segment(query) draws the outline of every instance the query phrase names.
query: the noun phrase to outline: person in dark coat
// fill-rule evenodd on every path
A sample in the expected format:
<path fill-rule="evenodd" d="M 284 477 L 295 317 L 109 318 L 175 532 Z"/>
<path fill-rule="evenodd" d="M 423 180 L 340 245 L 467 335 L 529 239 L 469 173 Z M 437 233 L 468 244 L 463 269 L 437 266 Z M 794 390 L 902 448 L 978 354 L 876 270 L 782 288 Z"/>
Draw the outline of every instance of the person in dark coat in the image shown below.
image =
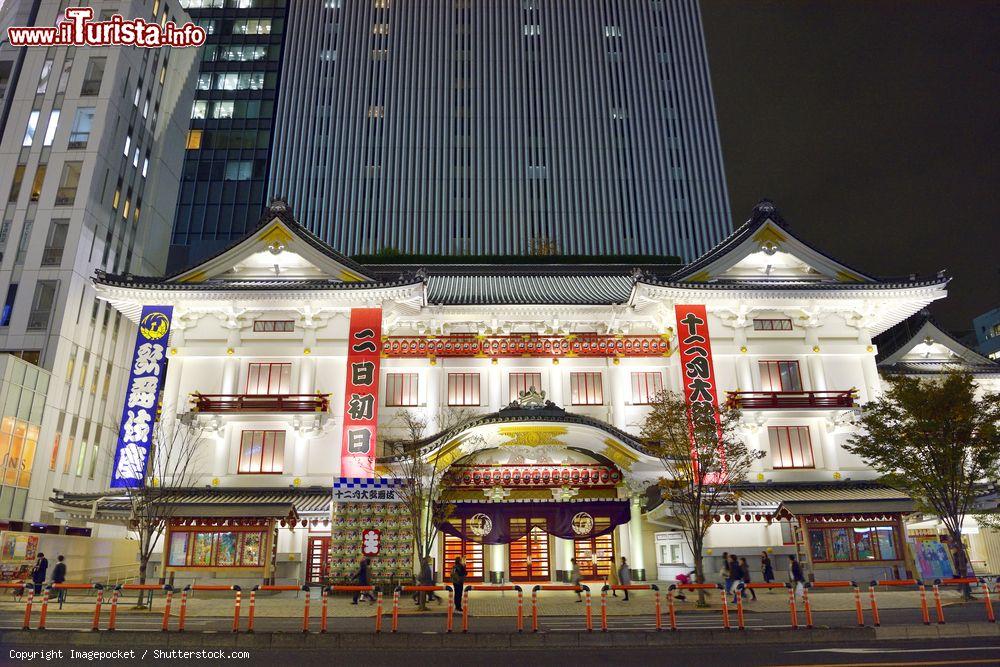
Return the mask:
<path fill-rule="evenodd" d="M 739 558 L 739 563 L 742 575 L 742 580 L 745 585 L 751 584 L 750 568 L 745 558 Z M 744 588 L 743 597 L 745 598 L 748 589 L 754 601 L 758 598 L 756 598 L 755 590 L 751 588 Z"/>
<path fill-rule="evenodd" d="M 743 581 L 743 573 L 738 558 L 734 553 L 729 556 L 729 577 L 726 589 L 733 594 L 733 604 L 737 604 L 737 598 L 741 595 L 737 585 Z"/>
<path fill-rule="evenodd" d="M 425 556 L 421 560 L 421 567 L 418 578 L 418 584 L 422 586 L 435 586 L 435 578 L 431 563 L 430 557 Z M 425 592 L 419 592 L 414 597 L 414 601 L 420 605 L 420 597 L 424 596 L 427 601 L 435 600 L 441 605 L 442 599 L 433 591 Z"/>
<path fill-rule="evenodd" d="M 773 567 L 771 560 L 766 551 L 763 551 L 761 557 L 761 569 L 763 581 L 766 583 L 771 583 L 775 579 Z"/>
<path fill-rule="evenodd" d="M 45 581 L 48 567 L 48 562 L 43 553 L 39 553 L 31 573 L 34 586 L 34 591 L 35 595 L 39 595 L 41 593 L 42 587 Z"/>
<path fill-rule="evenodd" d="M 462 555 L 455 558 L 451 574 L 451 580 L 455 594 L 455 611 L 462 611 L 462 598 L 467 570 Z"/>
<path fill-rule="evenodd" d="M 66 579 L 67 569 L 63 555 L 57 555 L 57 563 L 53 570 L 52 579 L 52 584 L 60 584 L 64 583 Z M 65 601 L 66 589 L 58 589 L 57 596 L 57 600 L 60 605 Z"/>
<path fill-rule="evenodd" d="M 620 585 L 625 586 L 631 585 L 631 572 L 624 555 L 621 559 L 621 564 L 617 572 Z M 623 601 L 629 601 L 629 590 L 625 587 Z"/>
<path fill-rule="evenodd" d="M 353 578 L 357 580 L 359 586 L 366 586 L 370 585 L 370 576 L 369 572 L 370 562 L 368 558 L 363 556 L 360 560 L 358 569 Z M 359 598 L 368 598 L 371 604 L 375 602 L 374 598 L 368 592 L 356 591 L 352 603 L 352 604 L 357 605 Z"/>

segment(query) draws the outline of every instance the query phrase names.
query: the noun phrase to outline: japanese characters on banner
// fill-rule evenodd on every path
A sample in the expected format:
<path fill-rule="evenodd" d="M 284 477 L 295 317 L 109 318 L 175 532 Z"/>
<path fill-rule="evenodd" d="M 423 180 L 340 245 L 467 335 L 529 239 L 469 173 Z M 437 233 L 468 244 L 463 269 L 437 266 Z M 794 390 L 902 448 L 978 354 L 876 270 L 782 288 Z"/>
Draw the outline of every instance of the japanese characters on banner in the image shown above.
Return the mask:
<path fill-rule="evenodd" d="M 682 383 L 687 404 L 708 403 L 718 406 L 718 396 L 712 356 L 706 309 L 704 305 L 675 305 L 675 314 L 677 321 L 680 359 L 682 370 Z M 697 471 L 697 452 L 693 442 L 694 434 L 689 412 L 689 428 L 692 440 L 692 456 L 695 470 Z M 724 476 L 726 468 L 726 463 L 722 452 L 720 464 Z M 713 473 L 705 478 L 716 477 Z M 718 412 L 715 418 L 718 422 Z"/>
<path fill-rule="evenodd" d="M 377 427 L 382 314 L 380 308 L 354 308 L 351 312 L 348 345 L 341 466 L 341 475 L 345 477 L 373 478 L 374 472 Z"/>
<path fill-rule="evenodd" d="M 396 490 L 402 485 L 404 480 L 395 478 L 370 479 L 366 478 L 341 478 L 335 480 L 333 486 L 333 501 L 337 503 L 344 502 L 351 503 L 364 502 L 397 503 L 403 501 Z"/>
<path fill-rule="evenodd" d="M 704 305 L 675 305 L 675 314 L 677 319 L 680 361 L 683 370 L 682 377 L 685 398 L 689 404 L 707 402 L 718 405 L 718 400 L 708 327 L 706 309 Z"/>
<path fill-rule="evenodd" d="M 157 400 L 164 381 L 165 355 L 172 314 L 173 306 L 144 306 L 141 312 L 135 346 L 131 361 L 129 376 L 112 470 L 111 488 L 134 488 L 144 486 L 149 452 L 152 441 L 157 408 Z"/>
<path fill-rule="evenodd" d="M 381 531 L 377 529 L 365 529 L 362 533 L 362 553 L 366 556 L 376 556 L 380 553 Z"/>

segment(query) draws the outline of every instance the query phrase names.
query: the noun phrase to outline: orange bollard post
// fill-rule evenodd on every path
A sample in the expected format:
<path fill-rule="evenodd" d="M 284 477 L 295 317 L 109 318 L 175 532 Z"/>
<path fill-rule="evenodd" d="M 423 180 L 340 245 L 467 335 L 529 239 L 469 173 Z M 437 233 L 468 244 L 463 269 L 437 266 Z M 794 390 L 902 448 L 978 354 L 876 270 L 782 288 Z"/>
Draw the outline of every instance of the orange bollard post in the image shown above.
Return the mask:
<path fill-rule="evenodd" d="M 928 606 L 926 596 L 926 587 L 921 582 L 918 586 L 920 596 L 921 612 L 922 623 L 925 625 L 930 625 Z"/>
<path fill-rule="evenodd" d="M 166 590 L 166 596 L 162 622 L 161 631 L 166 632 L 169 630 L 169 621 L 172 602 L 173 589 L 167 585 Z"/>
<path fill-rule="evenodd" d="M 99 586 L 95 603 L 94 612 L 91 631 L 99 631 L 100 617 L 103 599 L 103 586 L 97 585 Z"/>
<path fill-rule="evenodd" d="M 28 594 L 28 598 L 26 604 L 22 630 L 30 630 L 30 621 L 34 595 L 34 588 L 31 587 Z"/>
<path fill-rule="evenodd" d="M 537 595 L 538 587 L 536 586 L 532 591 L 532 631 L 537 633 L 538 629 L 538 624 Z"/>
<path fill-rule="evenodd" d="M 658 631 L 662 631 L 661 602 L 660 592 L 658 587 L 655 585 L 651 585 L 654 591 L 655 628 Z"/>
<path fill-rule="evenodd" d="M 117 609 L 118 602 L 120 595 L 120 586 L 116 586 L 112 594 L 111 606 L 109 614 L 109 619 L 107 631 L 116 631 Z"/>
<path fill-rule="evenodd" d="M 737 614 L 738 630 L 745 630 L 744 619 L 744 610 L 742 600 L 742 594 L 739 594 L 736 599 L 737 599 Z M 742 585 L 738 590 L 741 592 L 742 590 Z"/>
<path fill-rule="evenodd" d="M 518 632 L 523 632 L 523 592 L 520 586 L 514 586 L 517 594 L 517 609 L 516 626 Z"/>
<path fill-rule="evenodd" d="M 864 627 L 865 624 L 864 619 L 860 588 L 856 582 L 852 582 L 853 584 L 855 603 L 858 627 Z"/>
<path fill-rule="evenodd" d="M 607 585 L 601 590 L 601 628 L 602 632 L 608 632 L 607 611 Z"/>
<path fill-rule="evenodd" d="M 798 622 L 795 595 L 795 584 L 788 585 L 789 595 L 790 621 L 792 629 L 798 629 Z"/>
<path fill-rule="evenodd" d="M 945 624 L 945 620 L 940 595 L 939 585 L 935 583 L 932 588 L 934 599 L 936 615 L 938 624 Z M 922 603 L 926 606 L 926 601 Z M 927 614 L 925 610 L 925 618 Z"/>
<path fill-rule="evenodd" d="M 808 583 L 803 586 L 803 605 L 806 624 L 807 629 L 813 629 L 813 620 L 811 607 L 811 603 L 808 591 L 810 586 Z"/>
<path fill-rule="evenodd" d="M 876 628 L 880 626 L 880 620 L 875 593 L 875 589 L 877 585 L 877 581 L 872 581 L 869 588 L 870 598 L 870 603 L 873 620 L 873 624 Z"/>
<path fill-rule="evenodd" d="M 990 595 L 989 585 L 987 581 L 981 580 L 980 584 L 982 586 L 987 617 L 988 622 L 995 623 L 996 620 Z"/>
<path fill-rule="evenodd" d="M 469 599 L 469 588 L 465 587 L 463 594 L 462 603 L 463 603 L 462 616 L 462 633 L 468 633 L 468 621 L 469 607 L 468 603 Z"/>
<path fill-rule="evenodd" d="M 376 633 L 381 633 L 382 625 L 383 597 L 382 591 L 380 589 L 376 595 L 376 607 L 375 630 Z"/>
<path fill-rule="evenodd" d="M 394 591 L 393 600 L 393 605 L 391 615 L 391 632 L 393 633 L 397 632 L 398 626 L 398 617 L 400 593 L 398 586 Z"/>
<path fill-rule="evenodd" d="M 672 593 L 672 590 L 668 590 L 668 613 L 670 622 L 671 630 L 676 631 L 677 630 L 676 613 L 675 608 L 674 597 Z"/>
<path fill-rule="evenodd" d="M 310 602 L 311 592 L 308 586 L 303 587 L 305 593 L 302 630 L 304 634 L 309 634 L 310 617 L 309 619 L 310 607 Z"/>
<path fill-rule="evenodd" d="M 724 587 L 720 586 L 722 603 L 721 607 L 722 619 L 722 625 L 723 629 L 730 629 L 730 621 L 728 609 L 728 596 Z"/>
<path fill-rule="evenodd" d="M 235 591 L 234 602 L 234 612 L 232 628 L 232 633 L 238 633 L 239 629 L 241 606 L 241 590 L 238 586 L 234 586 Z"/>
<path fill-rule="evenodd" d="M 178 627 L 178 632 L 183 632 L 185 628 L 186 612 L 189 587 L 187 585 L 182 591 L 181 600 L 181 604 L 179 612 Z"/>
<path fill-rule="evenodd" d="M 256 592 L 259 586 L 254 586 L 251 590 L 249 595 L 248 618 L 247 634 L 254 634 L 255 614 L 255 610 L 256 602 L 255 604 Z"/>
<path fill-rule="evenodd" d="M 582 586 L 585 593 L 585 613 L 587 632 L 593 632 L 592 613 L 592 606 L 591 593 L 589 587 L 585 586 Z"/>
<path fill-rule="evenodd" d="M 39 623 L 37 629 L 41 630 L 45 630 L 48 603 L 50 594 L 50 590 L 46 589 L 43 594 L 42 602 L 40 612 Z"/>
<path fill-rule="evenodd" d="M 445 586 L 448 593 L 448 603 L 447 601 L 448 610 L 446 614 L 446 632 L 451 633 L 453 629 L 454 601 L 454 590 L 449 586 Z"/>
<path fill-rule="evenodd" d="M 325 588 L 321 588 L 321 610 L 320 633 L 327 633 L 328 615 L 328 590 Z"/>

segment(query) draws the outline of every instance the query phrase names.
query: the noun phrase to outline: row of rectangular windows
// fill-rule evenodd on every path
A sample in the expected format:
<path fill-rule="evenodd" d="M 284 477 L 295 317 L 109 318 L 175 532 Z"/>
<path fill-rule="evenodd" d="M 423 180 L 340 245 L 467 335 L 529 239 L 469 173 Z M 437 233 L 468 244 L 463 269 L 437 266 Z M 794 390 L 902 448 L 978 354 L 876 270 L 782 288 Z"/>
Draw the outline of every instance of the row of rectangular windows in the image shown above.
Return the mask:
<path fill-rule="evenodd" d="M 285 432 L 280 430 L 246 430 L 242 432 L 238 469 L 238 474 L 283 474 L 284 468 Z M 803 469 L 815 467 L 808 426 L 772 426 L 768 428 L 772 458 L 772 469 Z M 411 382 L 415 383 L 417 374 L 393 374 L 398 376 L 392 387 L 392 395 L 399 396 Z M 468 392 L 473 385 L 468 384 L 469 378 L 459 376 L 475 374 L 454 374 L 449 376 L 449 387 L 461 392 Z M 595 373 L 581 373 L 573 375 L 600 377 Z M 470 395 L 478 395 L 478 383 L 474 383 L 475 389 Z"/>

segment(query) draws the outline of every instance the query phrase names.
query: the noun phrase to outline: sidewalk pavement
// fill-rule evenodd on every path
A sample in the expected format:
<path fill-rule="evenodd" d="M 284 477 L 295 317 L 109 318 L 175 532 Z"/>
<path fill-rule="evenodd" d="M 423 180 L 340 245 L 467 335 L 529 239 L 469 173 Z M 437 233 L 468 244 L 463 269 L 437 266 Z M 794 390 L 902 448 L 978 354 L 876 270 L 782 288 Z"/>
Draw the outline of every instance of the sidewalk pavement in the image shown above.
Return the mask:
<path fill-rule="evenodd" d="M 257 592 L 254 615 L 261 618 L 302 617 L 305 594 Z M 513 617 L 516 613 L 516 592 L 472 591 L 469 600 L 469 615 L 483 617 Z M 232 617 L 235 593 L 196 592 L 189 595 L 187 610 L 188 617 Z M 538 612 L 540 616 L 571 616 L 583 614 L 585 605 L 576 601 L 576 594 L 570 591 L 540 591 L 538 595 Z M 654 593 L 645 591 L 630 591 L 630 602 L 625 602 L 622 590 L 617 597 L 607 594 L 607 616 L 638 616 L 654 614 Z M 819 590 L 809 593 L 813 612 L 855 610 L 854 593 Z M 789 595 L 785 590 L 757 591 L 758 600 L 744 600 L 744 611 L 749 614 L 757 612 L 788 612 Z M 377 605 L 364 602 L 352 606 L 350 596 L 337 595 L 328 599 L 330 617 L 374 617 Z M 876 591 L 879 609 L 920 608 L 919 593 L 915 591 Z M 93 613 L 94 595 L 71 591 L 62 610 L 53 599 L 48 605 L 48 614 Z M 697 594 L 688 590 L 687 601 L 675 601 L 677 614 L 718 613 L 721 607 L 721 592 L 708 591 L 708 607 L 696 607 Z M 118 607 L 118 614 L 145 613 L 163 614 L 165 594 L 156 593 L 152 610 L 133 610 L 138 593 L 122 593 Z M 426 615 L 443 614 L 447 606 L 447 598 L 440 604 L 430 601 L 427 612 L 420 611 L 408 594 L 401 594 L 398 611 L 402 615 Z M 318 618 L 322 612 L 321 596 L 316 592 L 310 596 L 310 617 Z M 961 603 L 961 593 L 955 590 L 941 590 L 943 605 Z M 3 599 L 0 603 L 0 611 L 23 611 L 27 595 L 20 603 Z M 523 612 L 526 618 L 531 614 L 530 584 L 524 586 Z M 592 607 L 595 614 L 600 612 L 601 596 L 599 590 L 592 593 Z M 180 608 L 180 594 L 175 592 L 170 613 L 176 617 Z M 240 611 L 245 616 L 249 603 L 249 591 L 243 591 Z M 392 613 L 392 595 L 383 598 L 383 614 Z M 667 614 L 666 585 L 661 587 L 662 614 Z M 862 604 L 867 613 L 871 600 L 866 590 L 862 595 Z M 36 597 L 33 612 L 38 613 L 42 600 Z M 111 605 L 107 595 L 104 602 L 105 612 Z M 928 605 L 933 606 L 932 594 L 927 592 Z M 796 602 L 801 614 L 802 599 Z M 735 612 L 735 605 L 729 604 L 730 612 Z"/>

